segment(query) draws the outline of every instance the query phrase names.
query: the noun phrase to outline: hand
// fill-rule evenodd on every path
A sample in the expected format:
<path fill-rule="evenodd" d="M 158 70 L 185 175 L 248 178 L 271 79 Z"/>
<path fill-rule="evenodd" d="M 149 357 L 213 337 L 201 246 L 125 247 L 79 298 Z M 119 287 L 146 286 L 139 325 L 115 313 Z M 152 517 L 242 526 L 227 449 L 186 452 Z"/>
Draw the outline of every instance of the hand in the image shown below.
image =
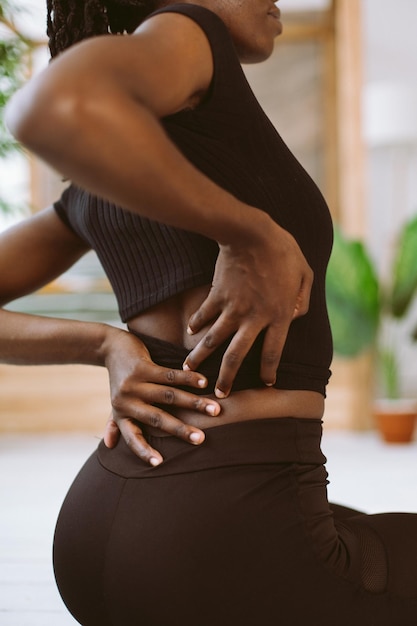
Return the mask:
<path fill-rule="evenodd" d="M 104 343 L 105 357 L 105 364 L 109 372 L 112 408 L 112 414 L 107 424 L 104 439 L 105 444 L 110 448 L 115 446 L 121 433 L 129 447 L 137 456 L 155 466 L 163 461 L 161 454 L 148 444 L 138 422 L 157 428 L 197 445 L 204 441 L 204 432 L 194 427 L 188 425 L 153 404 L 163 404 L 189 409 L 213 416 L 220 414 L 220 404 L 202 396 L 174 388 L 177 386 L 188 386 L 202 389 L 207 385 L 207 379 L 196 372 L 170 369 L 156 365 L 151 359 L 148 350 L 140 339 L 125 331 L 109 327 L 108 335 Z"/>
<path fill-rule="evenodd" d="M 197 311 L 190 319 L 188 333 L 193 334 L 212 324 L 201 340 L 188 356 L 183 366 L 187 370 L 193 370 L 218 347 L 230 338 L 230 343 L 224 354 L 216 384 L 216 397 L 223 398 L 229 394 L 241 363 L 261 331 L 265 330 L 260 367 L 260 378 L 266 385 L 271 386 L 275 383 L 277 370 L 290 325 L 293 319 L 303 315 L 308 311 L 313 273 L 294 238 L 272 221 L 262 238 L 244 245 L 221 245 L 210 292 Z"/>

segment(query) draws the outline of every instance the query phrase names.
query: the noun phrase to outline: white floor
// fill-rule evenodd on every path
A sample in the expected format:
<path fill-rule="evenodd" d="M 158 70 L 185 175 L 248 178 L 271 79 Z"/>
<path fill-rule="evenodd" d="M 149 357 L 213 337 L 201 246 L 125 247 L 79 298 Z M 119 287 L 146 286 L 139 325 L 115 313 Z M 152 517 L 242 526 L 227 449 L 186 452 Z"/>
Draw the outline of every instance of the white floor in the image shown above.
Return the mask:
<path fill-rule="evenodd" d="M 97 444 L 97 438 L 90 434 L 70 435 L 25 436 L 17 435 L 0 436 L 0 626 L 75 626 L 76 622 L 66 611 L 55 588 L 51 564 L 51 545 L 55 520 L 63 497 L 81 463 Z M 323 450 L 329 460 L 327 465 L 330 476 L 329 495 L 331 500 L 360 508 L 368 512 L 404 510 L 417 513 L 417 442 L 404 446 L 388 446 L 382 443 L 374 433 L 346 433 L 330 431 L 324 435 Z"/>

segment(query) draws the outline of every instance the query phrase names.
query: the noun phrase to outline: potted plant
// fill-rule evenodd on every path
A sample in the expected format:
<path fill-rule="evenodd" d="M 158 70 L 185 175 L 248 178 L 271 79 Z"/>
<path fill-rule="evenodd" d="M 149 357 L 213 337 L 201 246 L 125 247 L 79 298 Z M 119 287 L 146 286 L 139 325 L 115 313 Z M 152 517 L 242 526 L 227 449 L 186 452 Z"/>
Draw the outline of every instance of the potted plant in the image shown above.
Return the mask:
<path fill-rule="evenodd" d="M 375 417 L 382 426 L 382 422 L 395 430 L 389 434 L 384 429 L 383 438 L 388 441 L 408 440 L 412 438 L 417 411 L 417 398 L 404 399 L 401 375 L 401 350 L 404 340 L 401 336 L 404 327 L 409 324 L 414 302 L 417 296 L 417 216 L 413 216 L 403 226 L 397 238 L 390 271 L 386 279 L 379 276 L 371 257 L 363 242 L 347 239 L 336 227 L 334 245 L 327 275 L 327 298 L 336 354 L 346 357 L 355 357 L 367 349 L 373 351 L 376 373 L 375 382 L 382 399 L 375 401 Z M 409 340 L 417 341 L 417 319 L 409 335 Z M 398 433 L 397 429 L 404 429 L 404 434 Z"/>

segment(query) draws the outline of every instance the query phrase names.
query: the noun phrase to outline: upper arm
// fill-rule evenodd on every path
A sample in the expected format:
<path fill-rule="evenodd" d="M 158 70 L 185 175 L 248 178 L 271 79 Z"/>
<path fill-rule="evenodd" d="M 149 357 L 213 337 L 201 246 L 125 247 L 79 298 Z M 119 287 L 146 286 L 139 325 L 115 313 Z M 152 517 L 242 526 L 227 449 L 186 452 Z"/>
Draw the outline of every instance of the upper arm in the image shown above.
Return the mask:
<path fill-rule="evenodd" d="M 126 67 L 123 63 L 123 72 L 118 74 L 128 90 L 159 117 L 172 114 L 192 104 L 195 98 L 202 97 L 209 89 L 213 75 L 213 57 L 209 41 L 200 26 L 187 16 L 176 13 L 163 13 L 146 20 L 130 38 L 123 38 L 129 60 Z M 132 52 L 133 58 L 129 57 Z"/>
<path fill-rule="evenodd" d="M 92 38 L 75 45 L 58 57 L 42 72 L 16 94 L 7 110 L 7 122 L 14 135 L 20 140 L 34 126 L 33 122 L 55 114 L 76 117 L 85 106 L 96 107 L 112 101 L 118 102 L 119 94 L 145 106 L 158 117 L 167 116 L 191 105 L 199 94 L 204 95 L 210 86 L 213 75 L 213 58 L 210 44 L 201 27 L 188 17 L 180 14 L 167 12 L 156 15 L 145 21 L 131 36 L 103 36 Z"/>
<path fill-rule="evenodd" d="M 68 269 L 84 254 L 89 250 L 88 246 L 60 220 L 53 208 L 49 208 L 24 220 L 0 234 L 0 304 L 3 305 L 10 301 L 34 291 L 45 285 Z"/>

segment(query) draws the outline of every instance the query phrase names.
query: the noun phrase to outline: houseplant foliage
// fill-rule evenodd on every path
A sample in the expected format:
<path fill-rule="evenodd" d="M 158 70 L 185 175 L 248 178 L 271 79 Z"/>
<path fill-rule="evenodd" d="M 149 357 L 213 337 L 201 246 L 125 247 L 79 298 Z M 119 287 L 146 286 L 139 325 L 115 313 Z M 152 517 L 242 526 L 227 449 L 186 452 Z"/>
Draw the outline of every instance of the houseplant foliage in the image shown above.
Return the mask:
<path fill-rule="evenodd" d="M 3 121 L 3 115 L 5 107 L 10 97 L 19 87 L 27 76 L 30 56 L 31 52 L 38 44 L 25 36 L 16 25 L 15 17 L 23 10 L 7 0 L 0 0 L 0 160 L 4 159 L 20 148 L 8 132 Z M 0 193 L 0 211 L 9 212 L 14 209 L 4 198 Z"/>
<path fill-rule="evenodd" d="M 378 274 L 372 259 L 363 242 L 350 240 L 344 237 L 340 229 L 336 228 L 334 246 L 327 274 L 327 297 L 329 314 L 333 335 L 335 353 L 345 357 L 353 357 L 368 349 L 374 350 L 381 375 L 385 396 L 391 398 L 398 398 L 400 394 L 399 357 L 395 331 L 409 316 L 413 302 L 417 296 L 417 215 L 411 218 L 403 225 L 397 238 L 390 274 L 385 281 Z M 417 323 L 409 338 L 417 341 Z"/>
<path fill-rule="evenodd" d="M 362 242 L 350 240 L 344 237 L 340 229 L 335 228 L 333 249 L 328 268 L 326 282 L 327 301 L 333 336 L 334 349 L 337 354 L 347 357 L 354 357 L 375 343 L 379 321 L 381 305 L 379 284 L 374 266 Z"/>

